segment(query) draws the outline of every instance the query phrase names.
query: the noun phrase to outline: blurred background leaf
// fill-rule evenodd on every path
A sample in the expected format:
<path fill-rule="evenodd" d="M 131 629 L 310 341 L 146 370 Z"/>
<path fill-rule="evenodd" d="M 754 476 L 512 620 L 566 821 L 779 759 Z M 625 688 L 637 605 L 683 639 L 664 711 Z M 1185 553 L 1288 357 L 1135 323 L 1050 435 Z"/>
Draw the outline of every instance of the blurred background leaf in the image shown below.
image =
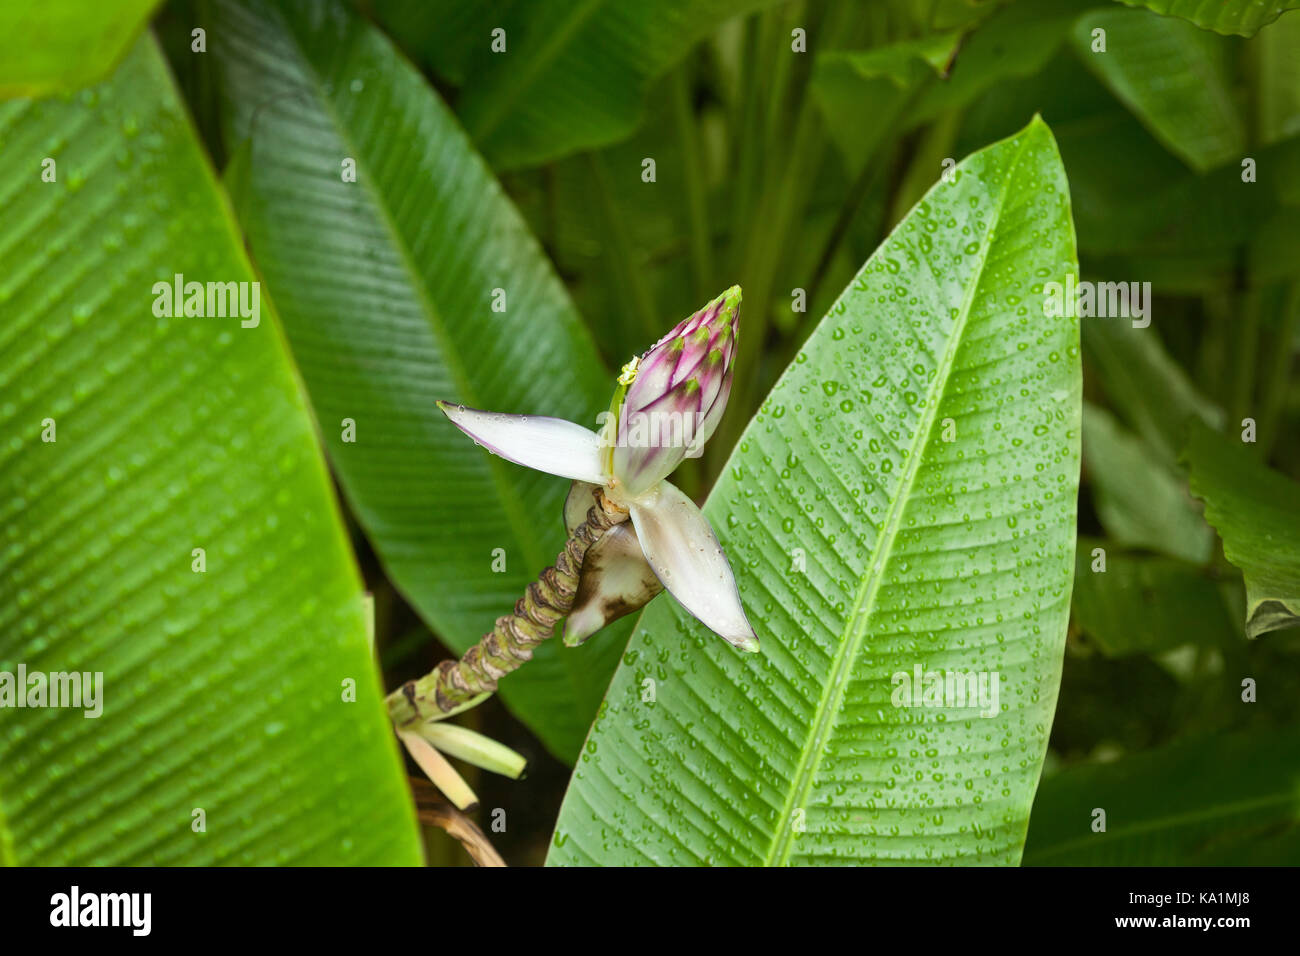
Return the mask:
<path fill-rule="evenodd" d="M 1071 769 L 1046 779 L 1038 792 L 1024 855 L 1024 865 L 1125 866 L 1290 865 L 1300 856 L 1300 732 L 1292 729 L 1278 732 L 1190 737 L 1160 750 L 1123 757 L 1111 762 Z M 1097 810 L 1105 811 L 1105 832 L 1094 832 Z"/>
<path fill-rule="evenodd" d="M 1219 647 L 1224 640 L 1239 636 L 1214 576 L 1191 562 L 1122 550 L 1099 539 L 1081 537 L 1078 547 L 1073 605 L 1074 623 L 1110 657 L 1124 657 L 1136 654 L 1158 654 L 1190 643 L 1210 648 Z"/>
<path fill-rule="evenodd" d="M 1198 564 L 1210 560 L 1214 534 L 1202 519 L 1199 508 L 1187 492 L 1186 483 L 1176 470 L 1159 460 L 1142 440 L 1124 430 L 1105 409 L 1085 403 L 1083 422 L 1084 463 L 1092 485 L 1094 501 L 1101 524 L 1112 538 L 1122 545 L 1145 548 Z"/>
<path fill-rule="evenodd" d="M 1096 380 L 1112 405 L 1142 439 L 1147 447 L 1167 466 L 1177 466 L 1192 421 L 1198 421 L 1216 429 L 1223 424 L 1223 411 L 1200 394 L 1186 371 L 1165 351 L 1156 328 L 1135 326 L 1132 320 L 1119 319 L 1083 322 L 1084 355 L 1090 360 Z"/>
<path fill-rule="evenodd" d="M 0 861 L 26 865 L 415 864 L 422 860 L 414 816 L 367 642 L 361 588 L 299 386 L 268 302 L 256 327 L 242 328 L 240 317 L 160 316 L 154 282 L 255 280 L 226 205 L 152 39 L 143 39 L 109 81 L 74 97 L 0 104 L 0 247 L 3 251 L 0 427 L 7 436 L 0 476 L 5 544 L 0 554 L 0 670 L 103 672 L 102 716 L 89 720 L 77 708 L 0 708 Z M 57 164 L 56 181 L 41 181 L 39 158 L 49 151 Z M 204 548 L 205 571 L 193 571 L 194 548 Z"/>
<path fill-rule="evenodd" d="M 1245 146 L 1245 129 L 1230 78 L 1227 42 L 1180 19 L 1152 15 L 1148 11 L 1117 9 L 1097 10 L 1080 18 L 1072 35 L 1081 59 L 1165 146 L 1196 170 L 1201 172 L 1241 157 Z M 1097 30 L 1104 31 L 1104 37 L 1094 36 Z"/>
<path fill-rule="evenodd" d="M 634 4 L 608 0 L 533 0 L 492 5 L 472 15 L 457 14 L 453 22 L 464 30 L 470 55 L 459 51 L 448 56 L 435 49 L 447 44 L 439 11 L 456 3 L 434 3 L 433 9 L 413 10 L 411 0 L 370 0 L 377 17 L 448 78 L 474 78 L 463 89 L 455 107 L 475 144 L 499 170 L 532 165 L 622 138 L 635 129 L 649 83 L 679 61 L 694 43 L 730 18 L 771 4 L 775 0 L 643 0 Z M 504 50 L 492 48 L 494 29 L 503 30 Z"/>
<path fill-rule="evenodd" d="M 493 29 L 503 26 L 515 6 L 521 5 L 521 0 L 476 0 L 472 3 L 461 0 L 357 0 L 355 5 L 377 22 L 396 43 L 419 65 L 431 71 L 437 78 L 456 86 L 463 84 L 483 49 L 489 48 Z"/>
<path fill-rule="evenodd" d="M 226 103 L 225 130 L 237 161 L 229 178 L 254 257 L 279 308 L 341 485 L 393 583 L 457 654 L 478 641 L 563 546 L 562 505 L 568 483 L 496 458 L 453 427 L 434 404 L 438 398 L 493 410 L 557 416 L 593 426 L 614 387 L 564 289 L 520 218 L 437 95 L 379 33 L 341 4 L 300 3 L 222 3 L 213 29 Z M 560 759 L 574 760 L 622 648 L 614 631 L 575 650 L 544 644 L 530 665 L 501 686 L 503 700 Z M 344 161 L 355 162 L 355 182 L 344 180 Z M 344 420 L 355 422 L 355 442 L 344 439 Z"/>
<path fill-rule="evenodd" d="M 1141 6 L 1162 15 L 1182 18 L 1217 33 L 1251 36 L 1263 26 L 1276 20 L 1283 12 L 1300 7 L 1300 0 L 1196 0 L 1117 0 L 1131 6 Z"/>
<path fill-rule="evenodd" d="M 1255 122 L 1260 140 L 1265 144 L 1300 134 L 1300 15 L 1282 18 L 1269 29 L 1262 32 L 1244 48 L 1255 94 Z M 1300 6 L 1299 1 L 1291 6 Z"/>
<path fill-rule="evenodd" d="M 1193 493 L 1205 501 L 1206 517 L 1222 538 L 1225 556 L 1244 572 L 1247 600 L 1245 630 L 1251 638 L 1271 630 L 1300 625 L 1300 485 L 1254 461 L 1239 442 L 1233 442 L 1203 427 L 1194 430 L 1187 451 Z"/>

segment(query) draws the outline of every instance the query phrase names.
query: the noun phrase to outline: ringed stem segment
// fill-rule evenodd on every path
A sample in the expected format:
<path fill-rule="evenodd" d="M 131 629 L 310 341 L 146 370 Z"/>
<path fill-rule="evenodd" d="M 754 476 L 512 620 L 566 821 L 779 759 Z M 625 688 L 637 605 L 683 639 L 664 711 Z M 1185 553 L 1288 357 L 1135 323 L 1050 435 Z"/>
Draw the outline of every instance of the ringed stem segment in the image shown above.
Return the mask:
<path fill-rule="evenodd" d="M 428 674 L 403 685 L 389 695 L 386 701 L 392 722 L 400 730 L 425 721 L 437 721 L 474 705 L 496 690 L 499 679 L 531 659 L 535 647 L 553 635 L 556 624 L 571 612 L 576 596 L 582 564 L 588 549 L 609 529 L 628 520 L 629 511 L 610 500 L 599 487 L 585 521 L 574 530 L 553 565 L 545 569 L 516 603 L 513 612 L 498 618 L 493 629 L 458 660 L 446 660 Z"/>

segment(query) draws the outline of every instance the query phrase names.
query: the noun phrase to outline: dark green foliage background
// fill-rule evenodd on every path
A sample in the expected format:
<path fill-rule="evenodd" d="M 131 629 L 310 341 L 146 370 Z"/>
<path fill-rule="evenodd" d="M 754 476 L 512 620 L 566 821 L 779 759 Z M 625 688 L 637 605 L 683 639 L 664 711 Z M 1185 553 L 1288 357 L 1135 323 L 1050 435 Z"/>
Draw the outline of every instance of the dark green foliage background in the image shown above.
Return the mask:
<path fill-rule="evenodd" d="M 1071 0 L 483 0 L 359 0 L 355 2 L 162 2 L 150 25 L 241 227 L 254 265 L 274 299 L 319 426 L 367 588 L 375 594 L 377 650 L 389 688 L 469 645 L 561 542 L 559 483 L 520 474 L 438 430 L 433 398 L 474 399 L 499 410 L 592 416 L 613 370 L 722 288 L 739 282 L 745 291 L 741 358 L 730 410 L 705 459 L 688 462 L 673 480 L 702 502 L 745 424 L 845 285 L 946 165 L 1044 118 L 1056 139 L 1069 181 L 1082 280 L 1151 282 L 1150 328 L 1115 319 L 1083 320 L 1084 416 L 1077 575 L 1059 704 L 1024 855 L 1024 864 L 1298 864 L 1300 856 L 1300 409 L 1300 14 L 1291 3 Z M 530 758 L 526 783 L 472 775 L 485 808 L 505 807 L 510 826 L 492 839 L 512 865 L 543 861 L 572 765 L 632 627 L 627 620 L 562 661 L 550 648 L 531 675 L 464 719 Z M 523 275 L 534 313 L 479 337 L 462 324 L 501 275 Z M 382 451 L 368 459 L 336 440 L 338 418 L 360 402 L 373 416 Z M 13 84 L 59 59 L 12 60 L 0 90 L 12 96 L 81 81 L 81 73 Z M 366 177 L 359 199 L 334 193 L 338 152 L 356 155 Z M 441 832 L 425 830 L 430 862 L 468 862 Z M 521 502 L 511 517 L 473 493 L 483 483 Z M 319 270 L 318 238 L 336 262 L 361 261 L 365 269 Z M 498 543 L 511 551 L 507 576 L 487 571 Z M 432 354 L 439 376 L 413 373 L 406 359 Z M 208 30 L 208 53 L 190 52 L 194 26 Z M 493 54 L 491 31 L 505 29 L 509 53 Z M 1109 813 L 1106 833 L 1090 829 L 1097 806 Z M 1106 551 L 1106 574 L 1093 573 L 1096 548 Z M 655 159 L 655 183 L 642 181 L 644 159 Z M 124 50 L 101 43 L 105 67 Z"/>

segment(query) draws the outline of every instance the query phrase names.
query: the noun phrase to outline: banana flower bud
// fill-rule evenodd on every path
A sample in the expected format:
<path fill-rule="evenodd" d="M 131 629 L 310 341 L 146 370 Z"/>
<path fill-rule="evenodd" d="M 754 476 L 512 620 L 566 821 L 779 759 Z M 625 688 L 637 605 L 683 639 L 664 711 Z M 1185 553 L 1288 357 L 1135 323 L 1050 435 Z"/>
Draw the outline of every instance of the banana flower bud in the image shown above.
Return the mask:
<path fill-rule="evenodd" d="M 736 350 L 740 289 L 736 286 L 678 325 L 635 362 L 627 375 L 635 374 L 620 405 L 610 470 L 630 495 L 641 495 L 670 474 L 685 457 L 698 457 L 724 412 L 732 384 L 732 363 Z"/>
<path fill-rule="evenodd" d="M 709 523 L 697 506 L 665 478 L 686 456 L 697 456 L 720 420 L 730 393 L 739 324 L 740 288 L 735 286 L 681 323 L 643 355 L 626 365 L 600 434 L 561 419 L 480 411 L 440 402 L 439 407 L 455 425 L 488 450 L 513 462 L 574 481 L 566 507 L 566 521 L 571 531 L 591 505 L 596 490 L 630 514 L 631 522 L 610 529 L 588 550 L 565 636 L 565 644 L 576 644 L 612 620 L 641 607 L 662 588 L 711 630 L 741 650 L 758 651 L 758 640 L 745 615 L 730 566 Z"/>

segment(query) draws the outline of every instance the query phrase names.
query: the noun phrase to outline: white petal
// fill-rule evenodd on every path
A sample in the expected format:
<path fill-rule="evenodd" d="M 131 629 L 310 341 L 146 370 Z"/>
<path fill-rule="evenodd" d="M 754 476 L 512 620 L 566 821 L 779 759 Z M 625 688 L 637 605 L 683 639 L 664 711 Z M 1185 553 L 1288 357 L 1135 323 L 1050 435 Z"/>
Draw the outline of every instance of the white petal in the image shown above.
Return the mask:
<path fill-rule="evenodd" d="M 667 590 L 695 617 L 730 643 L 742 650 L 758 651 L 758 641 L 745 615 L 731 569 L 709 523 L 697 506 L 683 492 L 664 480 L 655 489 L 630 503 L 631 518 L 647 561 Z"/>
<path fill-rule="evenodd" d="M 611 622 L 641 608 L 663 588 L 644 557 L 636 532 L 628 523 L 610 528 L 587 552 L 584 558 L 575 603 L 564 625 L 564 643 L 568 646 L 576 646 Z"/>
<path fill-rule="evenodd" d="M 603 469 L 600 462 L 599 435 L 579 425 L 559 418 L 487 412 L 439 401 L 438 406 L 457 427 L 494 454 L 521 465 L 554 475 L 595 483 L 604 483 Z"/>

